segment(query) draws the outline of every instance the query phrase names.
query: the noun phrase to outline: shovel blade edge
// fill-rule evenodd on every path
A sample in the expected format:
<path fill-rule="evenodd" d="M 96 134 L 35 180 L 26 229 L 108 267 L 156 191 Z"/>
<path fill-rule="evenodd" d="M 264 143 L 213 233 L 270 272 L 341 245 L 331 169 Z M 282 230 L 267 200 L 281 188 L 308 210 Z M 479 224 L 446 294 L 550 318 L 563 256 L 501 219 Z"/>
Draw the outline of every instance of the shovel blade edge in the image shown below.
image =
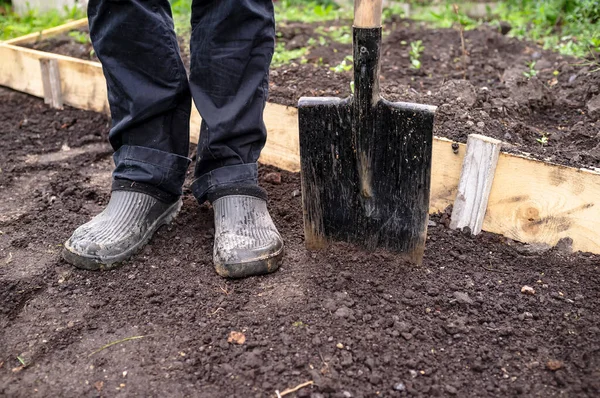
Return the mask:
<path fill-rule="evenodd" d="M 435 107 L 406 103 L 394 103 L 381 99 L 367 112 L 355 108 L 351 97 L 346 99 L 334 98 L 300 98 L 299 105 L 301 172 L 305 241 L 309 249 L 325 248 L 330 242 L 341 241 L 353 243 L 371 250 L 382 248 L 403 254 L 408 260 L 418 264 L 422 262 L 427 230 L 431 171 L 431 160 Z"/>

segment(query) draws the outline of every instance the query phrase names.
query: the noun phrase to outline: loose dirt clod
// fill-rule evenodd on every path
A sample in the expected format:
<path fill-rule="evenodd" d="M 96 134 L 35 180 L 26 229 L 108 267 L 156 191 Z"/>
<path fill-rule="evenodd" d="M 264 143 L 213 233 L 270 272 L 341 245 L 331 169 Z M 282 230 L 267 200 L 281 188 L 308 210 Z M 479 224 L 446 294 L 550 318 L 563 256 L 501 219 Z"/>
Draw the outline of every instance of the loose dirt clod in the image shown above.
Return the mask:
<path fill-rule="evenodd" d="M 246 339 L 246 337 L 242 332 L 232 331 L 231 331 L 229 335 L 227 340 L 229 343 L 241 345 L 245 343 Z"/>
<path fill-rule="evenodd" d="M 530 295 L 534 295 L 535 293 L 535 289 L 529 286 L 526 285 L 521 288 L 521 293 Z"/>
<path fill-rule="evenodd" d="M 550 371 L 555 371 L 560 369 L 564 366 L 563 362 L 562 362 L 558 360 L 549 360 L 546 364 L 547 369 L 552 370 Z"/>
<path fill-rule="evenodd" d="M 265 175 L 264 180 L 266 182 L 275 185 L 279 185 L 282 183 L 281 174 L 277 172 L 272 172 Z"/>

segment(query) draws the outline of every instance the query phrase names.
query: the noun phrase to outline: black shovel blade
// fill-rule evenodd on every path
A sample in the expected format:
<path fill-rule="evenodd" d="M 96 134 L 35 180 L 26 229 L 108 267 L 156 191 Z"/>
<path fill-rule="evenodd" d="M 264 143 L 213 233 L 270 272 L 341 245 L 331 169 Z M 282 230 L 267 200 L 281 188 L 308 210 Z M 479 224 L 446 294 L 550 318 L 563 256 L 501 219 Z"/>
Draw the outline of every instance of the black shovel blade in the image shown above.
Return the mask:
<path fill-rule="evenodd" d="M 423 258 L 428 220 L 433 129 L 435 107 L 408 103 L 394 103 L 381 99 L 363 113 L 351 97 L 347 99 L 331 98 L 301 98 L 299 102 L 299 116 L 303 203 L 306 246 L 311 249 L 324 248 L 330 241 L 346 241 L 371 249 L 380 247 L 404 254 L 410 261 L 420 264 Z"/>

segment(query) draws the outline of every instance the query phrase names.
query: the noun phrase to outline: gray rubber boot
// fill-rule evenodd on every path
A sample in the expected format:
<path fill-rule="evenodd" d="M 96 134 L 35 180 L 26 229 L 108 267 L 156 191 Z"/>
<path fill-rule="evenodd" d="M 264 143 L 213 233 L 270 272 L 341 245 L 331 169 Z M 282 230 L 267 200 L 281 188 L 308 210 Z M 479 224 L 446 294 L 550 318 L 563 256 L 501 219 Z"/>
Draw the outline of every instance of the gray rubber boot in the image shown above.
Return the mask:
<path fill-rule="evenodd" d="M 273 272 L 279 268 L 284 250 L 283 241 L 273 222 L 267 209 L 266 201 L 257 197 L 242 195 L 228 195 L 219 198 L 213 202 L 215 221 L 214 261 L 216 272 L 223 277 L 238 278 L 269 273 Z"/>
<path fill-rule="evenodd" d="M 87 223 L 77 228 L 64 245 L 63 258 L 76 267 L 91 270 L 101 270 L 112 269 L 138 252 L 150 239 L 154 233 L 160 226 L 170 223 L 179 211 L 182 204 L 181 198 L 172 203 L 165 203 L 145 193 L 133 191 L 113 191 L 107 208 Z"/>

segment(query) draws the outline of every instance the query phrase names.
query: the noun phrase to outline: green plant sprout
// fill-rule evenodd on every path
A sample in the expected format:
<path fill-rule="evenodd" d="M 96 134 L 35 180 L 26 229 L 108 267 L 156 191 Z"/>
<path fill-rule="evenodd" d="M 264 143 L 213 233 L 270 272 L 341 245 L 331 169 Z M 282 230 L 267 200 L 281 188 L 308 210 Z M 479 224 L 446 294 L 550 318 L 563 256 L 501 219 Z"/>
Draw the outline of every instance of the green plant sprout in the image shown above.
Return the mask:
<path fill-rule="evenodd" d="M 350 83 L 350 89 L 352 94 L 354 94 L 355 90 L 355 83 L 356 82 L 352 81 Z"/>
<path fill-rule="evenodd" d="M 390 2 L 387 6 L 383 8 L 382 15 L 382 19 L 383 21 L 387 21 L 391 20 L 394 16 L 404 17 L 405 15 L 405 6 L 403 5 Z"/>
<path fill-rule="evenodd" d="M 329 69 L 335 72 L 338 73 L 346 72 L 351 70 L 353 66 L 353 58 L 351 55 L 347 55 L 339 64 L 334 67 L 332 67 Z"/>
<path fill-rule="evenodd" d="M 91 42 L 88 34 L 80 31 L 75 30 L 69 32 L 68 35 L 70 37 L 80 44 L 86 45 L 87 44 Z"/>
<path fill-rule="evenodd" d="M 308 47 L 303 47 L 292 50 L 287 50 L 283 42 L 278 42 L 275 47 L 275 51 L 273 56 L 272 63 L 271 62 L 272 67 L 278 67 L 289 63 L 294 60 L 303 58 L 308 52 Z"/>
<path fill-rule="evenodd" d="M 422 65 L 420 59 L 421 55 L 424 50 L 424 46 L 422 44 L 422 40 L 418 40 L 410 43 L 409 53 L 411 64 L 411 68 L 416 70 L 420 69 Z"/>
<path fill-rule="evenodd" d="M 536 76 L 537 74 L 537 70 L 535 69 L 536 61 L 532 61 L 528 63 L 527 64 L 528 70 L 523 72 L 523 75 L 529 79 Z"/>
<path fill-rule="evenodd" d="M 332 26 L 328 27 L 318 26 L 314 32 L 319 35 L 319 44 L 322 46 L 327 44 L 327 39 L 342 44 L 352 44 L 352 37 L 351 28 L 348 26 Z"/>
<path fill-rule="evenodd" d="M 277 21 L 300 21 L 308 23 L 344 19 L 349 19 L 353 16 L 351 7 L 341 7 L 332 1 L 327 1 L 323 0 L 317 1 L 283 0 L 275 3 L 275 10 Z"/>
<path fill-rule="evenodd" d="M 542 133 L 542 136 L 539 138 L 535 140 L 543 146 L 545 146 L 547 143 L 548 145 L 548 137 L 546 133 Z"/>

